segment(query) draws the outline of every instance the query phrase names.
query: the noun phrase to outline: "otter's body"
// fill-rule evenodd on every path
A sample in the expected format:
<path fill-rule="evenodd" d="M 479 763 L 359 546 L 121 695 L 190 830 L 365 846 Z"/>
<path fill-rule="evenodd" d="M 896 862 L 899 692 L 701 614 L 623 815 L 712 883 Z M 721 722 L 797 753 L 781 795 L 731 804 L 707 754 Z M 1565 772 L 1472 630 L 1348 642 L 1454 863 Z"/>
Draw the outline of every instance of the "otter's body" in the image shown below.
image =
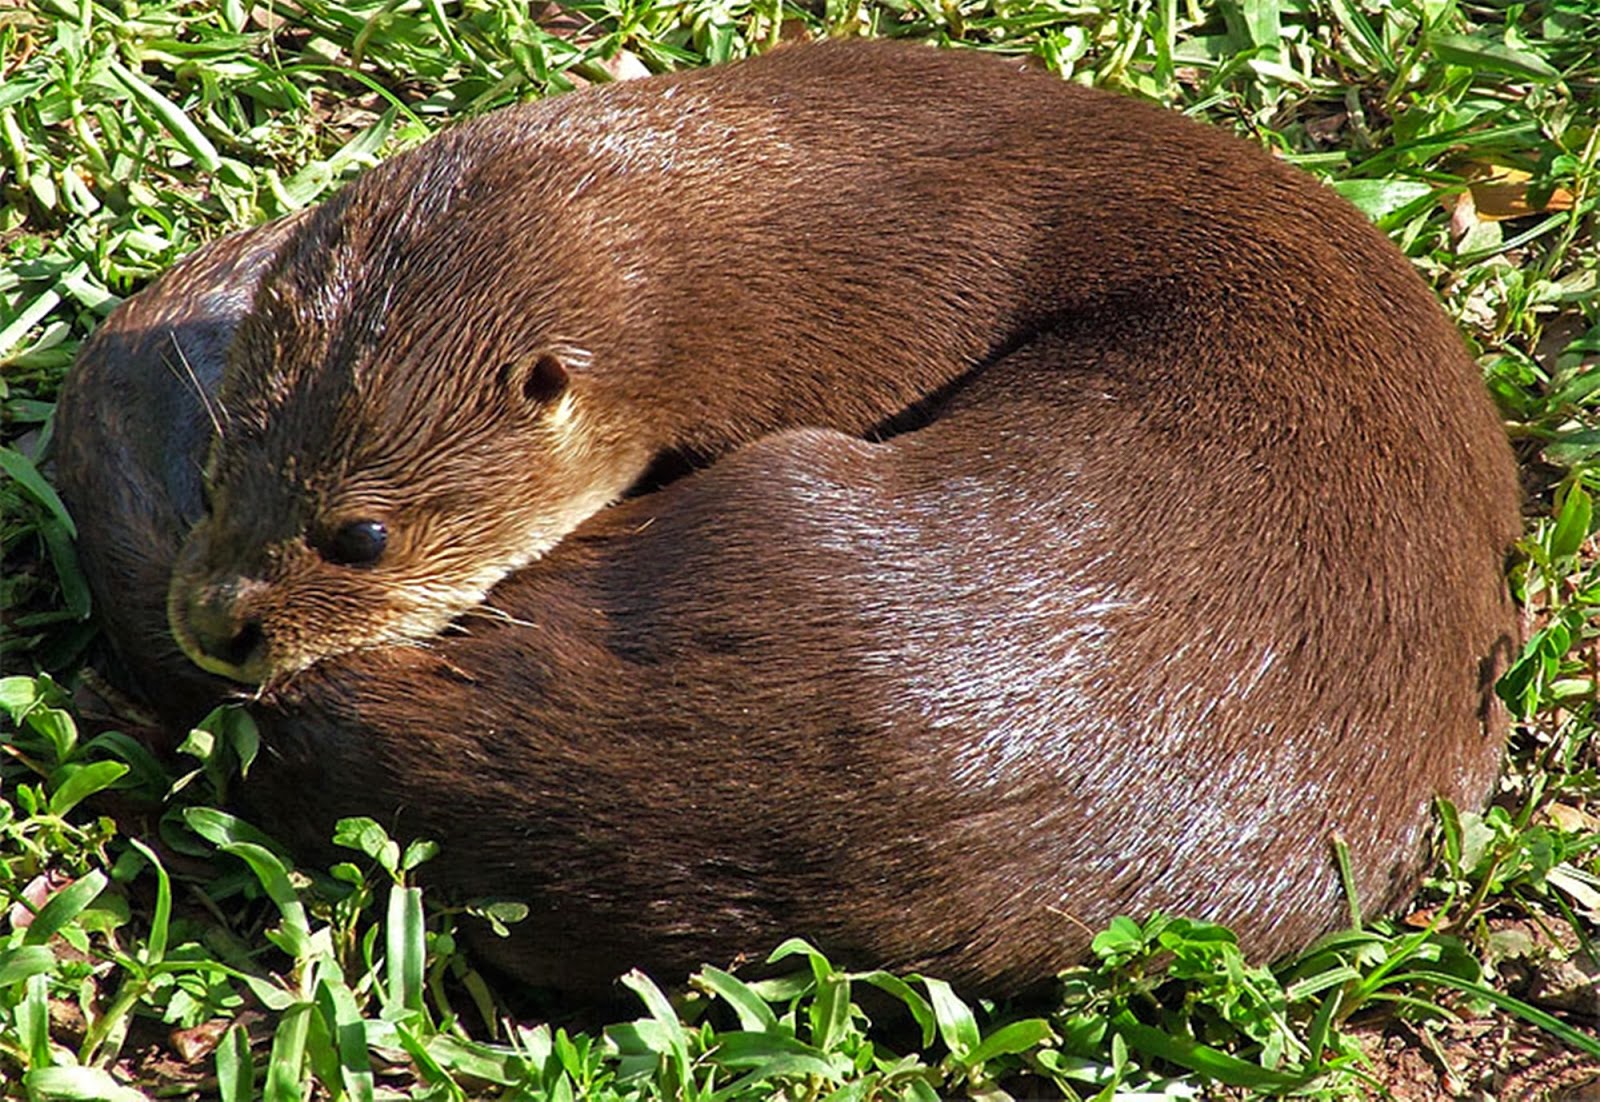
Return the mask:
<path fill-rule="evenodd" d="M 970 56 L 861 43 L 786 50 L 747 64 L 568 97 L 468 124 L 368 175 L 318 212 L 227 240 L 130 303 L 92 343 L 62 399 L 60 481 L 79 519 L 87 567 L 117 644 L 203 701 L 217 686 L 165 651 L 165 577 L 181 554 L 180 583 L 264 627 L 261 718 L 274 754 L 245 797 L 271 827 L 320 839 L 336 815 L 368 813 L 445 842 L 435 879 L 460 894 L 522 898 L 533 914 L 493 955 L 531 981 L 592 990 L 631 964 L 670 969 L 762 951 L 798 933 L 853 961 L 923 966 L 988 991 L 1016 990 L 1073 961 L 1110 916 L 1161 909 L 1226 920 L 1260 957 L 1302 945 L 1344 914 L 1329 837 L 1349 843 L 1364 907 L 1394 907 L 1416 886 L 1432 798 L 1479 805 L 1493 783 L 1504 730 L 1490 689 L 1516 638 L 1500 569 L 1519 520 L 1511 456 L 1459 339 L 1403 258 L 1355 213 L 1315 184 L 1236 140 L 1161 112 Z M 385 565 L 293 567 L 331 522 L 382 508 L 391 537 L 415 524 L 491 561 L 494 609 L 418 646 L 383 647 Z M 211 422 L 158 354 L 184 309 L 225 336 L 204 342 L 202 380 L 221 394 L 224 440 L 209 468 L 215 530 L 180 553 L 203 492 L 196 473 Z M 189 437 L 112 466 L 103 455 L 185 403 Z M 664 452 L 713 463 L 658 490 L 602 510 Z M 552 351 L 555 385 L 539 370 L 531 414 L 506 401 L 502 366 Z M 537 547 L 518 558 L 490 505 L 543 523 Z M 379 610 L 352 636 L 322 630 L 350 604 Z M 425 618 L 396 612 L 404 638 Z"/>

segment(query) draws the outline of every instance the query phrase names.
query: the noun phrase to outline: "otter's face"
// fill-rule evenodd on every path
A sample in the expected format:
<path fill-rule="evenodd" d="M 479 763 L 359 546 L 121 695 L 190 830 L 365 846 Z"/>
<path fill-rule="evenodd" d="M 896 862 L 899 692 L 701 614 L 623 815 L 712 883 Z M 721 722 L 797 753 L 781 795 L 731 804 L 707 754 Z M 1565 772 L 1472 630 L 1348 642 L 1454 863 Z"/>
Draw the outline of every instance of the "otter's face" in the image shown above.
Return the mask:
<path fill-rule="evenodd" d="M 601 389 L 606 377 L 638 367 L 651 348 L 625 301 L 627 264 L 611 262 L 599 221 L 541 174 L 566 172 L 561 156 L 524 149 L 527 136 L 514 120 L 492 126 L 466 127 L 374 168 L 306 217 L 277 252 L 231 342 L 213 413 L 216 434 L 204 476 L 210 512 L 192 531 L 176 562 L 167 598 L 173 636 L 199 666 L 229 678 L 269 686 L 324 658 L 367 647 L 426 641 L 479 605 L 497 581 L 536 558 L 634 483 L 657 449 Z"/>
<path fill-rule="evenodd" d="M 322 377 L 303 392 L 282 396 L 256 418 L 224 388 L 223 415 L 205 478 L 210 513 L 192 530 L 176 561 L 168 596 L 168 619 L 177 642 L 197 666 L 235 680 L 269 687 L 322 659 L 366 647 L 425 641 L 480 604 L 497 581 L 538 557 L 580 523 L 626 491 L 650 458 L 589 410 L 581 383 L 568 374 L 572 351 L 527 355 L 486 373 L 455 373 L 450 396 L 429 385 L 407 395 L 395 374 L 381 395 Z M 429 379 L 437 370 L 413 372 Z"/>

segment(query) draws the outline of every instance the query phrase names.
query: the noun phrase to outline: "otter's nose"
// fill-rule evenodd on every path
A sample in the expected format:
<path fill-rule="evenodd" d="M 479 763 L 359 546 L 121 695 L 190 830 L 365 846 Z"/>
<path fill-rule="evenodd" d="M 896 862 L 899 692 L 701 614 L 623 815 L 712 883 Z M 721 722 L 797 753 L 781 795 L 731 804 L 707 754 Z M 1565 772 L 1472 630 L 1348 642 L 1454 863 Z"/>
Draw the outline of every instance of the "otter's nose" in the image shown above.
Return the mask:
<path fill-rule="evenodd" d="M 268 672 L 267 641 L 259 618 L 251 609 L 251 590 L 260 586 L 242 578 L 212 583 L 189 591 L 183 605 L 187 641 L 192 647 L 190 657 L 203 668 L 238 681 L 258 684 Z"/>

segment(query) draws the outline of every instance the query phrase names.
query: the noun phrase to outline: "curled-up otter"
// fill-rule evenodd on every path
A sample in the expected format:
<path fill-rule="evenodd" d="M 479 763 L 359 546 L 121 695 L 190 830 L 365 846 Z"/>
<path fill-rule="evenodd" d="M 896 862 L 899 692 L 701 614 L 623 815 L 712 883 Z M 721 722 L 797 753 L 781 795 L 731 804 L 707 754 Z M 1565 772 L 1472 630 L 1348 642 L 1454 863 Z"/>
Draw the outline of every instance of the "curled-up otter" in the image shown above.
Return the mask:
<path fill-rule="evenodd" d="M 1165 112 L 972 54 L 859 42 L 785 48 L 749 62 L 576 93 L 465 123 L 367 173 L 319 209 L 218 242 L 120 309 L 86 349 L 61 401 L 59 471 L 111 643 L 176 722 L 245 684 L 272 750 L 244 787 L 246 808 L 280 832 L 321 841 L 334 817 L 366 813 L 445 843 L 434 882 L 457 895 L 519 898 L 530 918 L 487 952 L 526 980 L 587 993 L 633 964 L 669 972 L 764 950 L 800 933 L 847 961 L 929 969 L 987 993 L 1021 990 L 1080 958 L 1093 931 L 1118 913 L 1179 912 L 1231 923 L 1258 958 L 1303 946 L 1346 914 L 1329 837 L 1346 839 L 1365 908 L 1396 907 L 1418 883 L 1433 798 L 1480 805 L 1494 781 L 1505 727 L 1491 688 L 1517 641 L 1501 563 L 1519 527 L 1511 453 L 1461 340 L 1403 256 L 1338 197 L 1244 142 Z"/>

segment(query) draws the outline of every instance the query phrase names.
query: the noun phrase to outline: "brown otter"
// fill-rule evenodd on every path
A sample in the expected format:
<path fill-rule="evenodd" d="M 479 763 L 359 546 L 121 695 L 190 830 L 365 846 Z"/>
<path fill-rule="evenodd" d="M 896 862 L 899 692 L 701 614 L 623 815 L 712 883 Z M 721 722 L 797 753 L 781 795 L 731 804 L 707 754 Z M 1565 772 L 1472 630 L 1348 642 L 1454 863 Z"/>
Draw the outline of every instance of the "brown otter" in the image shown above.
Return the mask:
<path fill-rule="evenodd" d="M 90 343 L 61 400 L 59 480 L 79 519 L 88 571 L 118 646 L 200 698 L 217 687 L 151 646 L 165 634 L 160 575 L 178 558 L 183 615 L 210 617 L 191 642 L 216 670 L 278 679 L 255 707 L 273 752 L 245 788 L 253 812 L 275 829 L 320 840 L 334 815 L 370 813 L 446 843 L 434 880 L 457 893 L 524 899 L 531 918 L 489 953 L 532 982 L 591 991 L 631 964 L 671 971 L 805 934 L 847 960 L 929 968 L 984 991 L 1015 991 L 1079 957 L 1092 929 L 1116 914 L 1174 910 L 1231 922 L 1257 957 L 1301 946 L 1345 913 L 1327 842 L 1343 835 L 1368 909 L 1396 906 L 1417 883 L 1431 798 L 1479 805 L 1493 783 L 1504 729 L 1490 686 L 1516 635 L 1500 565 L 1519 523 L 1510 451 L 1458 338 L 1406 261 L 1351 208 L 1245 143 L 1174 116 L 971 55 L 842 42 L 566 98 L 469 124 L 376 172 L 300 223 L 229 238 L 131 302 Z M 279 678 L 315 656 L 423 630 L 490 581 L 450 582 L 446 598 L 393 596 L 384 562 L 325 563 L 377 541 L 343 524 L 381 521 L 401 577 L 487 546 L 500 611 L 416 646 L 358 649 Z M 194 468 L 211 422 L 164 350 L 183 349 L 209 390 L 228 347 L 209 493 L 228 524 L 177 555 L 202 493 Z M 709 466 L 579 521 L 665 448 L 692 452 Z M 543 457 L 575 425 L 592 452 L 575 466 Z M 168 448 L 133 446 L 177 420 L 188 426 Z M 345 609 L 363 617 L 352 635 L 324 639 Z"/>

